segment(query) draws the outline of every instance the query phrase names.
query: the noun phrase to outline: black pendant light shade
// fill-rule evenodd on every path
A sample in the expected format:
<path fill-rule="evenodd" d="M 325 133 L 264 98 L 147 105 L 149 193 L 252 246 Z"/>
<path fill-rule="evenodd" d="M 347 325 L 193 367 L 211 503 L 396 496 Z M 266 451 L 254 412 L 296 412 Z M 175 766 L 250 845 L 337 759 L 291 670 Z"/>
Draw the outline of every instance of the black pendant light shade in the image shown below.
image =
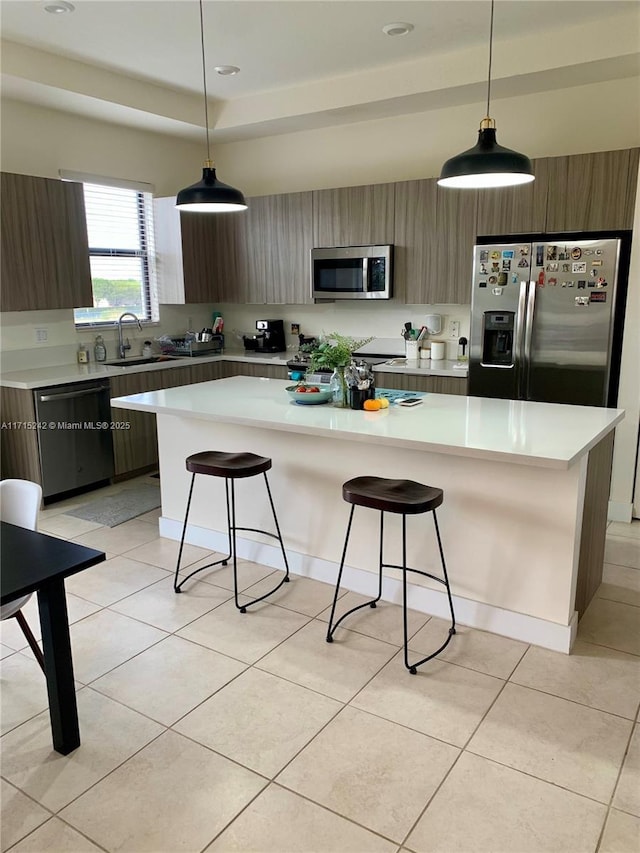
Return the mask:
<path fill-rule="evenodd" d="M 531 182 L 534 178 L 532 163 L 527 156 L 497 144 L 495 122 L 490 117 L 491 74 L 492 60 L 494 7 L 495 0 L 491 0 L 489 52 L 486 116 L 481 122 L 476 146 L 447 160 L 442 168 L 438 184 L 445 187 L 460 188 L 483 188 L 511 186 Z"/>
<path fill-rule="evenodd" d="M 176 198 L 176 208 L 184 212 L 211 213 L 241 211 L 247 209 L 247 204 L 241 191 L 223 183 L 217 179 L 213 162 L 210 157 L 210 144 L 205 53 L 204 36 L 203 1 L 199 0 L 201 47 L 205 121 L 207 152 L 207 158 L 204 163 L 202 180 L 179 191 Z"/>
<path fill-rule="evenodd" d="M 527 156 L 498 144 L 496 138 L 496 130 L 494 126 L 484 126 L 487 121 L 485 118 L 478 133 L 478 140 L 475 146 L 447 160 L 442 168 L 438 184 L 445 187 L 464 188 L 480 188 L 501 187 L 527 183 L 534 180 L 532 163 Z"/>
<path fill-rule="evenodd" d="M 202 179 L 198 182 L 181 190 L 177 195 L 176 202 L 176 207 L 181 210 L 191 212 L 227 212 L 240 211 L 248 208 L 245 199 L 241 191 L 218 180 L 216 176 L 216 170 L 211 166 L 204 166 Z"/>

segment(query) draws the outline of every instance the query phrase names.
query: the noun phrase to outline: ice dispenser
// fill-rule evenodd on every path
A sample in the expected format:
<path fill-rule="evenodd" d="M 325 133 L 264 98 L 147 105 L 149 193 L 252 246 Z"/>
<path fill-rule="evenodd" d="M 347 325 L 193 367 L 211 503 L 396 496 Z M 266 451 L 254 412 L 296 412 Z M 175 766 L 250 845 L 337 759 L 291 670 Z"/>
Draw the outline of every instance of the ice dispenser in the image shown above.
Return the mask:
<path fill-rule="evenodd" d="M 483 339 L 482 366 L 514 367 L 514 334 L 515 312 L 509 311 L 496 312 L 490 311 L 483 314 Z"/>

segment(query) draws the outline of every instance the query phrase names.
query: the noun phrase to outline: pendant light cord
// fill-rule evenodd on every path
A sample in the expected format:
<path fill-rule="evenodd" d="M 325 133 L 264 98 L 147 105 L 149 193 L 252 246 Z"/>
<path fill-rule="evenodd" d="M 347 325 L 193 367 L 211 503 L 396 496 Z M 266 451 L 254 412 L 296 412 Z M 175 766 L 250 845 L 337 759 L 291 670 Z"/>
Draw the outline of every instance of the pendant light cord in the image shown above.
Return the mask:
<path fill-rule="evenodd" d="M 490 116 L 490 106 L 491 84 L 492 57 L 493 37 L 494 6 L 494 0 L 491 0 L 490 28 L 489 51 L 488 76 L 487 101 L 487 106 L 486 115 L 488 119 Z"/>
<path fill-rule="evenodd" d="M 205 118 L 207 153 L 207 161 L 208 165 L 211 165 L 209 131 L 208 108 L 207 85 L 205 55 L 204 32 L 203 5 L 203 0 L 199 0 L 200 19 L 201 39 L 202 62 L 203 80 L 204 96 Z"/>

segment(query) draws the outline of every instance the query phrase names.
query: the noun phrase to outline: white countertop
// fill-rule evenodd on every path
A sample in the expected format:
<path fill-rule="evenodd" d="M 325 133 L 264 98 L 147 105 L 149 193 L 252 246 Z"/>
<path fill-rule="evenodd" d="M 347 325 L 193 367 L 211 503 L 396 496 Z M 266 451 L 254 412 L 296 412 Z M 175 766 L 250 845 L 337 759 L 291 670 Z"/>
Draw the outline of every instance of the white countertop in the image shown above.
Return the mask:
<path fill-rule="evenodd" d="M 228 351 L 221 355 L 183 357 L 161 362 L 123 367 L 94 362 L 83 364 L 74 363 L 7 372 L 0 374 L 0 386 L 23 389 L 33 389 L 118 376 L 131 373 L 171 369 L 201 363 L 219 361 L 253 363 L 262 363 L 279 366 L 286 366 L 287 361 L 292 357 L 292 353 L 256 353 L 240 351 Z M 382 372 L 426 375 L 455 376 L 466 379 L 467 371 L 452 370 L 453 361 L 433 362 L 437 367 L 431 367 L 432 361 L 421 363 L 408 361 L 403 365 L 404 359 L 395 359 L 388 364 L 376 365 L 375 372 Z M 129 356 L 133 361 L 137 356 Z"/>
<path fill-rule="evenodd" d="M 623 419 L 623 410 L 433 394 L 425 395 L 422 405 L 411 408 L 391 407 L 376 413 L 333 408 L 329 405 L 298 405 L 284 392 L 290 381 L 244 377 L 233 377 L 216 381 L 117 398 L 111 401 L 115 408 L 129 409 L 334 438 L 549 468 L 567 469 L 593 447 Z"/>

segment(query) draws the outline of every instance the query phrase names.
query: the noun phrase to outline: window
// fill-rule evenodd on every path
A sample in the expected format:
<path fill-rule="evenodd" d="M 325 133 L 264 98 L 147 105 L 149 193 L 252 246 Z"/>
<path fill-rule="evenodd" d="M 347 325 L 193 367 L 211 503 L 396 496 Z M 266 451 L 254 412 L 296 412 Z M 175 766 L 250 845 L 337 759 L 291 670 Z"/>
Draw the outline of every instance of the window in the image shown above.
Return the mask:
<path fill-rule="evenodd" d="M 133 312 L 142 321 L 151 322 L 159 320 L 155 280 L 152 194 L 138 188 L 92 183 L 85 178 L 83 182 L 94 303 L 93 307 L 74 309 L 75 325 L 98 325 L 114 323 L 123 312 Z"/>

